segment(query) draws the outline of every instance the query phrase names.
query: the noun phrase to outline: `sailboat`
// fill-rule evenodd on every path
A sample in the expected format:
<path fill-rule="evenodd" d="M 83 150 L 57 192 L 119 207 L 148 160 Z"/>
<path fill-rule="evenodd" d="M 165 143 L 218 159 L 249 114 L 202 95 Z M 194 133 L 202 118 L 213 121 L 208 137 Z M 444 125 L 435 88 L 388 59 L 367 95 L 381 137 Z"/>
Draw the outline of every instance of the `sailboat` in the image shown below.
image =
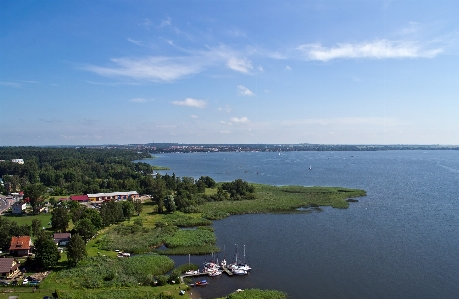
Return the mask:
<path fill-rule="evenodd" d="M 229 267 L 233 274 L 238 275 L 244 275 L 248 274 L 248 271 L 251 270 L 251 267 L 246 264 L 245 261 L 245 244 L 244 247 L 244 262 L 242 262 L 238 261 L 238 256 L 237 243 L 236 245 L 236 259 L 234 263 L 230 265 L 229 266 Z"/>

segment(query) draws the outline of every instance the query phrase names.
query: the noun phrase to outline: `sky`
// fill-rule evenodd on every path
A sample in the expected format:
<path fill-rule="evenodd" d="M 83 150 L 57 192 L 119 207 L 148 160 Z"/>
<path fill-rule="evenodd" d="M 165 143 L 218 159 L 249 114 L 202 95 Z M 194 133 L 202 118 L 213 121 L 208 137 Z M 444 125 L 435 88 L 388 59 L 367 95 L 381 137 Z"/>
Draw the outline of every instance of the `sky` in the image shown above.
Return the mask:
<path fill-rule="evenodd" d="M 0 0 L 0 146 L 135 144 L 172 142 L 179 143 L 295 144 L 300 143 L 341 144 L 459 144 L 459 6 L 457 0 L 395 0 L 391 1 L 363 0 L 260 1 L 248 0 L 124 1 Z"/>

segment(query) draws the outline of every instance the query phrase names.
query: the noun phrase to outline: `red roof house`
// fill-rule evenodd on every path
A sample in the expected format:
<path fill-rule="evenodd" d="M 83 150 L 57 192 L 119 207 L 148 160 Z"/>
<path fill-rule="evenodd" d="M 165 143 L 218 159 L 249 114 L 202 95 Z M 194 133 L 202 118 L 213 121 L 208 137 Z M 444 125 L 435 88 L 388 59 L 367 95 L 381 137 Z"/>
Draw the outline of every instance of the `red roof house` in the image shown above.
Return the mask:
<path fill-rule="evenodd" d="M 11 242 L 11 244 L 9 250 L 11 255 L 16 256 L 28 256 L 31 252 L 33 248 L 33 244 L 31 240 L 30 236 L 20 236 L 14 237 L 13 235 Z"/>
<path fill-rule="evenodd" d="M 69 197 L 71 198 L 69 199 L 76 201 L 82 202 L 86 202 L 90 200 L 89 199 L 88 195 L 74 195 Z"/>

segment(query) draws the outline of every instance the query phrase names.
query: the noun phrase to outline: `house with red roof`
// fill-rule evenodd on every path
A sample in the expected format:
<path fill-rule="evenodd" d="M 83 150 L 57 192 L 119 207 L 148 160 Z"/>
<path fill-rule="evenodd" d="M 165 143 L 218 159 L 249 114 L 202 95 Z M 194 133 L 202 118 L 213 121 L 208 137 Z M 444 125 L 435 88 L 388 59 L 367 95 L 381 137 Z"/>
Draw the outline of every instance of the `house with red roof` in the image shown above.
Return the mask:
<path fill-rule="evenodd" d="M 10 253 L 10 255 L 15 256 L 27 256 L 32 252 L 33 248 L 33 244 L 31 240 L 30 236 L 13 236 L 11 240 L 11 244 L 9 249 Z"/>
<path fill-rule="evenodd" d="M 4 279 L 9 279 L 13 278 L 20 273 L 19 268 L 20 264 L 13 258 L 0 258 L 0 277 Z"/>
<path fill-rule="evenodd" d="M 89 200 L 89 199 L 88 195 L 74 195 L 69 197 L 71 198 L 70 199 L 74 201 L 83 202 L 88 202 Z"/>

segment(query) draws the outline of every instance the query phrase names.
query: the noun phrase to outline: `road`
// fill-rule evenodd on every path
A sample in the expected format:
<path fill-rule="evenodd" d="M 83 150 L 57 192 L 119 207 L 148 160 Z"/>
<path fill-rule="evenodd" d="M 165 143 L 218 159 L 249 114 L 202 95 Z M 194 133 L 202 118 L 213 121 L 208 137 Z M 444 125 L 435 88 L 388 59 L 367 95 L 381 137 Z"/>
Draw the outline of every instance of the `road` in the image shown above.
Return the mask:
<path fill-rule="evenodd" d="M 0 214 L 9 209 L 9 208 L 11 204 L 11 200 L 5 198 L 7 197 L 4 196 L 0 196 Z"/>

